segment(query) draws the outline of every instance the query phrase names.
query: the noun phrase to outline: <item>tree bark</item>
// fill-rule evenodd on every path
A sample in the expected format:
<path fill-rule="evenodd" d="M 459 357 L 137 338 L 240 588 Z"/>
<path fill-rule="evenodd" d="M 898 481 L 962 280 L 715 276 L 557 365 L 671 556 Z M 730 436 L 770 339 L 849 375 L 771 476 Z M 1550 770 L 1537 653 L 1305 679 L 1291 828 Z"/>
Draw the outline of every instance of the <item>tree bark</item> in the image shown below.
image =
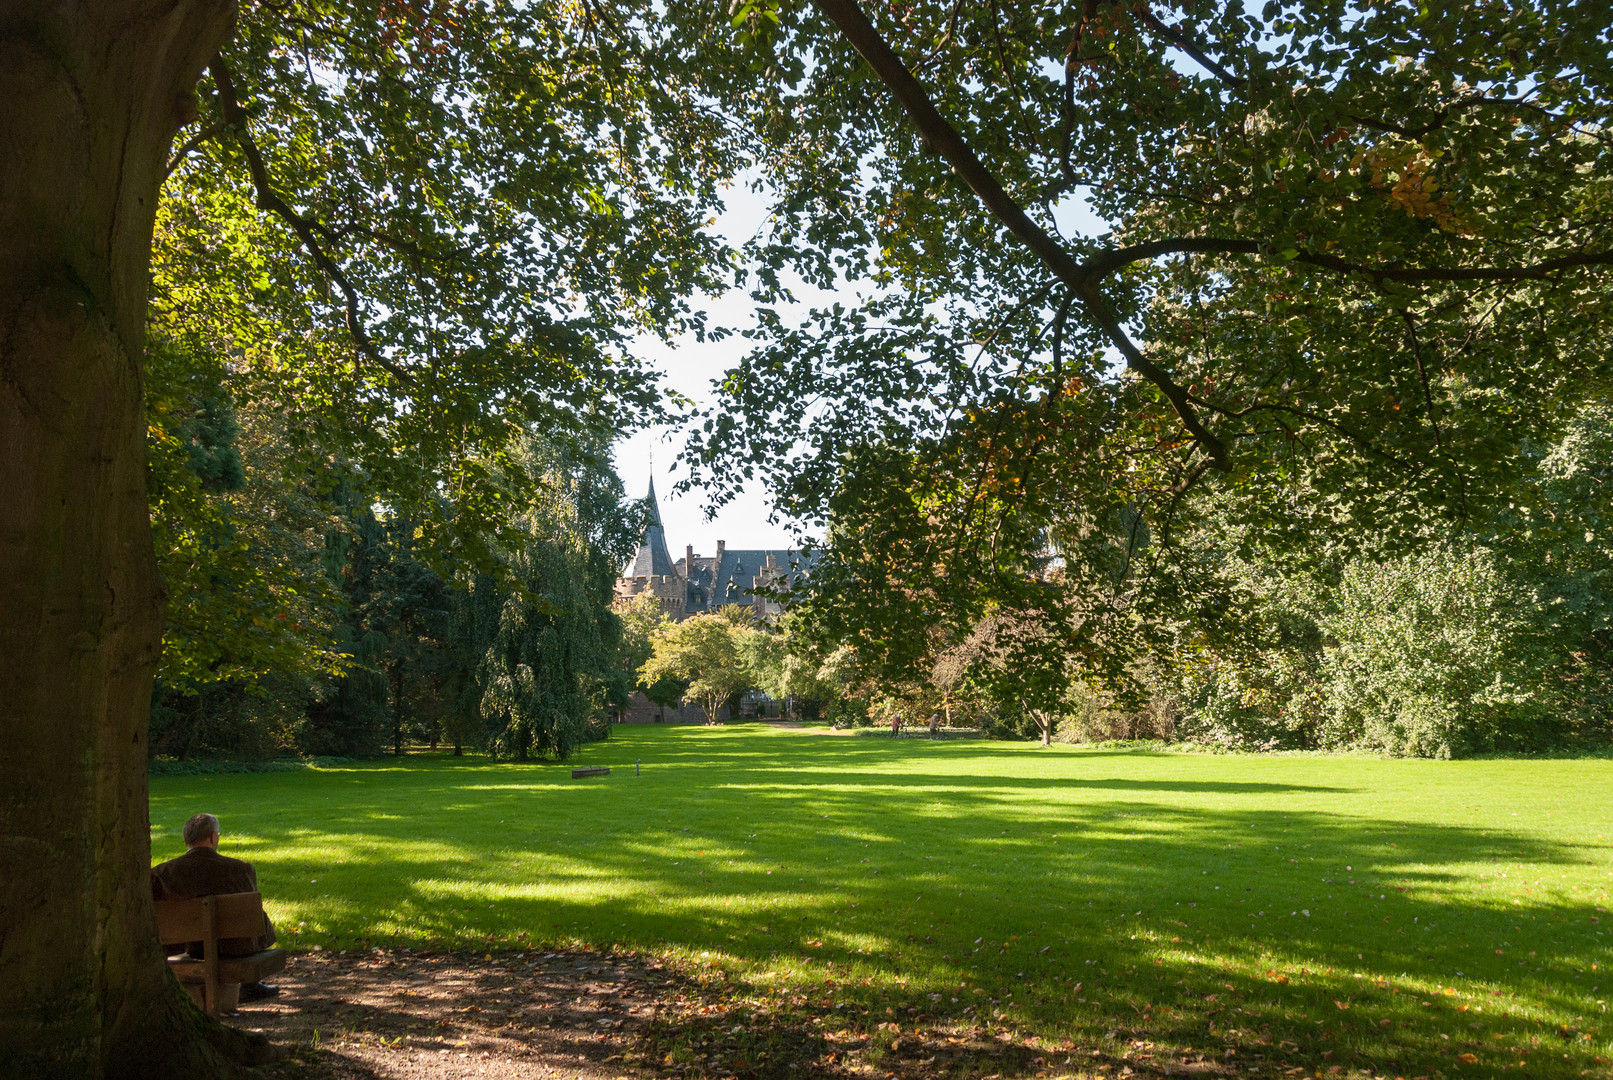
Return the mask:
<path fill-rule="evenodd" d="M 394 664 L 389 667 L 388 672 L 392 701 L 392 713 L 394 756 L 403 756 L 403 674 L 401 664 Z"/>
<path fill-rule="evenodd" d="M 145 487 L 142 353 L 150 248 L 158 190 L 173 133 L 195 112 L 190 93 L 205 63 L 230 34 L 234 10 L 228 0 L 0 0 L 0 740 L 0 1076 L 42 1079 L 219 1076 L 257 1044 L 202 1017 L 182 996 L 158 955 L 149 884 L 150 845 L 146 777 L 148 711 L 162 625 L 162 601 L 149 527 Z"/>

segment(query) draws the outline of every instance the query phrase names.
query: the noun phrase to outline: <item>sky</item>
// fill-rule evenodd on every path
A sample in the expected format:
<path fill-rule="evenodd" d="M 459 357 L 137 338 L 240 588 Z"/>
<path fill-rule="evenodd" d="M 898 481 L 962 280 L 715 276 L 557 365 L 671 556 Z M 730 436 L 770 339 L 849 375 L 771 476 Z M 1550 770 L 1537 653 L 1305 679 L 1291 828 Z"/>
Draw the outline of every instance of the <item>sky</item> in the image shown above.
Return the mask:
<path fill-rule="evenodd" d="M 682 556 L 686 544 L 693 544 L 697 555 L 713 555 L 717 539 L 731 548 L 785 548 L 797 546 L 789 522 L 770 522 L 773 504 L 767 493 L 754 484 L 707 521 L 705 495 L 699 490 L 678 498 L 672 491 L 687 470 L 673 468 L 683 446 L 683 437 L 668 427 L 636 432 L 618 443 L 613 460 L 631 498 L 645 494 L 652 469 L 668 546 L 675 559 Z M 713 402 L 713 383 L 749 350 L 749 340 L 735 335 L 718 342 L 697 342 L 689 335 L 670 346 L 650 336 L 637 341 L 637 353 L 663 372 L 662 387 L 681 394 L 703 407 Z M 742 183 L 729 190 L 726 211 L 718 218 L 716 229 L 736 248 L 765 225 L 768 204 Z M 733 290 L 719 297 L 696 298 L 695 306 L 706 311 L 710 324 L 742 329 L 753 323 L 752 306 L 744 290 Z M 801 310 L 831 298 L 827 293 L 797 288 Z M 780 309 L 787 319 L 789 308 Z"/>
<path fill-rule="evenodd" d="M 637 432 L 617 444 L 614 462 L 631 498 L 645 494 L 652 472 L 669 549 L 679 558 L 686 544 L 694 544 L 697 554 L 713 555 L 717 539 L 724 540 L 729 548 L 783 548 L 796 546 L 788 523 L 768 521 L 774 507 L 766 492 L 754 485 L 719 510 L 713 519 L 707 521 L 704 492 L 694 491 L 681 497 L 674 494 L 674 486 L 687 471 L 673 468 L 683 444 L 683 437 L 671 429 L 660 428 Z M 641 343 L 642 353 L 664 372 L 663 385 L 705 406 L 712 401 L 711 383 L 744 354 L 749 342 L 731 337 L 721 342 L 683 342 L 671 350 L 659 342 Z M 712 309 L 729 306 L 732 302 L 725 298 L 710 305 Z"/>

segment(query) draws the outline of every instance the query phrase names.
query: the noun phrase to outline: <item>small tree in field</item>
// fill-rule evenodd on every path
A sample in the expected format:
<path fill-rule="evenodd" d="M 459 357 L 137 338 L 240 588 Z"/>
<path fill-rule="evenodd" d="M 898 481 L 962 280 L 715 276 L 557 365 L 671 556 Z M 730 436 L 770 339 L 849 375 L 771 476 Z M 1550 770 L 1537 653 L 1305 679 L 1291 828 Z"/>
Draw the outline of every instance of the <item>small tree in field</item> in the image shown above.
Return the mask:
<path fill-rule="evenodd" d="M 1000 710 L 1010 714 L 1017 712 L 1031 720 L 1043 746 L 1050 746 L 1059 722 L 1069 708 L 1072 691 L 1078 682 L 1078 658 L 1059 646 L 1042 618 L 1011 612 L 1002 612 L 982 620 L 961 650 L 967 657 L 967 680 Z"/>
<path fill-rule="evenodd" d="M 650 702 L 658 706 L 658 720 L 663 720 L 666 707 L 677 704 L 687 690 L 682 680 L 667 675 L 649 682 L 640 680 L 639 672 L 652 656 L 654 637 L 673 624 L 654 596 L 641 594 L 629 598 L 617 600 L 611 608 L 621 622 L 621 637 L 618 649 L 621 669 Z"/>
<path fill-rule="evenodd" d="M 618 656 L 621 670 L 631 678 L 636 678 L 636 673 L 650 658 L 652 636 L 671 621 L 654 596 L 647 593 L 613 601 L 611 609 L 621 623 Z"/>
<path fill-rule="evenodd" d="M 759 633 L 753 627 L 740 623 L 727 612 L 699 614 L 683 622 L 662 627 L 652 636 L 652 655 L 639 672 L 640 685 L 650 686 L 669 678 L 687 681 L 687 694 L 695 698 L 707 714 L 709 723 L 715 723 L 722 704 L 750 687 L 752 681 L 743 641 L 745 635 Z"/>

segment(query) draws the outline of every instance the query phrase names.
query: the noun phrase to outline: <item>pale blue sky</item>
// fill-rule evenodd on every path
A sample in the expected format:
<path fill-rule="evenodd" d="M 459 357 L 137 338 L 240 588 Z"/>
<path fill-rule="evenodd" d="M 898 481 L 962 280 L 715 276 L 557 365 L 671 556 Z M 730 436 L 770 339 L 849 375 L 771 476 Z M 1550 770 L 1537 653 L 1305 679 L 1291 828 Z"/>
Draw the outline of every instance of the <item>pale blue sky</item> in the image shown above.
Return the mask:
<path fill-rule="evenodd" d="M 780 548 L 794 546 L 793 533 L 785 523 L 769 523 L 773 501 L 755 485 L 720 510 L 712 521 L 705 520 L 705 494 L 696 491 L 680 498 L 672 492 L 687 470 L 673 468 L 684 442 L 682 434 L 668 428 L 637 432 L 617 445 L 614 462 L 630 496 L 642 496 L 648 484 L 653 457 L 654 477 L 668 545 L 675 560 L 683 555 L 685 544 L 693 544 L 698 555 L 712 555 L 719 538 L 731 548 Z M 687 336 L 670 347 L 651 337 L 638 342 L 639 354 L 662 370 L 664 386 L 704 406 L 713 401 L 712 384 L 749 350 L 750 342 L 736 334 L 722 341 L 700 343 Z M 744 243 L 766 224 L 768 202 L 741 185 L 730 190 L 725 212 L 718 219 L 717 228 L 734 246 Z M 703 301 L 710 324 L 742 329 L 753 323 L 752 305 L 742 289 Z M 797 288 L 802 310 L 832 299 L 831 294 Z"/>

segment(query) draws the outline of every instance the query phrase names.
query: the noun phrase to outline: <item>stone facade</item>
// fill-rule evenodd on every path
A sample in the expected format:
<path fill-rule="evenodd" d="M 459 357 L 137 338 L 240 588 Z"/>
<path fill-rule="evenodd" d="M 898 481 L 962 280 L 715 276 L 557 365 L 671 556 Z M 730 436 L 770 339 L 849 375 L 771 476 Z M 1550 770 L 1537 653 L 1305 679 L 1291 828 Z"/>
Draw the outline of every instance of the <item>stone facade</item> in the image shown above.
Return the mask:
<path fill-rule="evenodd" d="M 810 569 L 810 559 L 793 549 L 728 549 L 724 541 L 717 541 L 715 556 L 701 556 L 688 544 L 683 558 L 673 562 L 668 551 L 652 479 L 647 496 L 651 509 L 640 547 L 616 583 L 615 595 L 620 600 L 647 593 L 654 596 L 670 617 L 679 620 L 729 604 L 741 604 L 752 608 L 759 620 L 782 613 L 782 604 L 753 592 L 806 574 Z"/>

